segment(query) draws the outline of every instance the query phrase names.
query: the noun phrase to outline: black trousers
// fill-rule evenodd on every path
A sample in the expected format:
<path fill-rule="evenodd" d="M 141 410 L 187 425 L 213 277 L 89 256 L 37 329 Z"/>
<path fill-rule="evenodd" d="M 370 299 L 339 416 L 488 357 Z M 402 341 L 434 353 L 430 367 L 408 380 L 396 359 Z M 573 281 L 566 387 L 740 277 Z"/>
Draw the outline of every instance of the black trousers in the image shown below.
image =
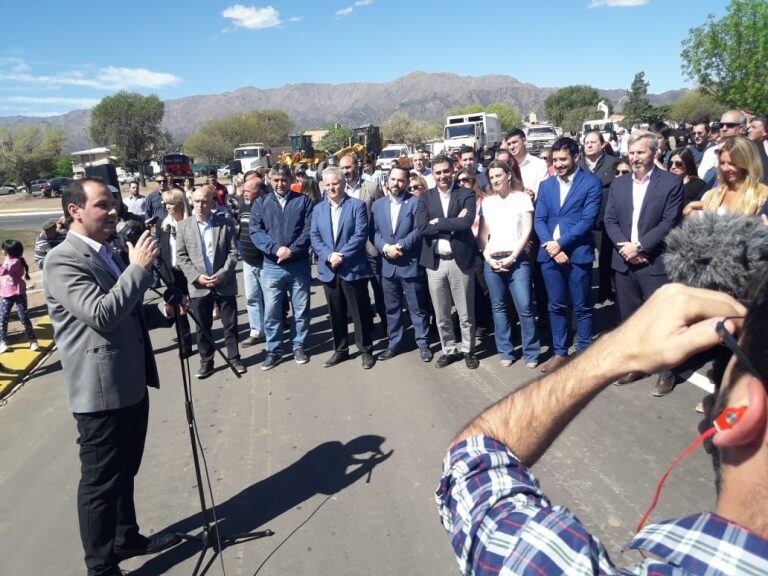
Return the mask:
<path fill-rule="evenodd" d="M 384 325 L 387 322 L 386 305 L 383 294 L 381 268 L 382 268 L 382 257 L 380 254 L 376 256 L 367 256 L 373 275 L 369 280 L 370 282 L 374 297 L 374 304 L 376 312 L 379 316 L 380 320 Z M 371 316 L 374 314 L 371 310 Z"/>
<path fill-rule="evenodd" d="M 616 271 L 614 278 L 616 290 L 616 301 L 620 322 L 624 321 L 636 311 L 656 290 L 669 281 L 665 274 L 657 275 L 650 274 L 647 266 L 641 267 L 632 267 L 627 271 L 623 273 Z"/>
<path fill-rule="evenodd" d="M 223 327 L 228 359 L 239 359 L 237 319 L 237 309 L 236 296 L 222 296 L 211 291 L 207 296 L 198 298 L 191 298 L 190 305 L 191 309 L 198 321 L 205 330 L 210 332 L 213 321 L 213 311 L 214 305 L 218 306 Z M 214 360 L 214 346 L 203 333 L 198 333 L 198 346 L 202 365 L 212 365 Z"/>
<path fill-rule="evenodd" d="M 114 573 L 118 565 L 114 549 L 128 547 L 140 540 L 133 499 L 134 493 L 134 478 L 139 469 L 143 453 L 147 428 L 149 405 L 148 394 L 136 405 L 125 408 L 93 413 L 75 413 L 79 437 L 77 441 L 80 447 L 81 476 L 77 496 L 78 515 L 81 539 L 85 555 L 85 562 L 89 576 L 100 576 Z"/>
<path fill-rule="evenodd" d="M 345 281 L 337 274 L 331 282 L 323 282 L 326 299 L 328 303 L 330 320 L 334 343 L 335 352 L 349 352 L 347 312 L 351 314 L 353 321 L 356 347 L 362 352 L 371 354 L 372 350 L 372 313 L 368 291 L 368 279 Z"/>

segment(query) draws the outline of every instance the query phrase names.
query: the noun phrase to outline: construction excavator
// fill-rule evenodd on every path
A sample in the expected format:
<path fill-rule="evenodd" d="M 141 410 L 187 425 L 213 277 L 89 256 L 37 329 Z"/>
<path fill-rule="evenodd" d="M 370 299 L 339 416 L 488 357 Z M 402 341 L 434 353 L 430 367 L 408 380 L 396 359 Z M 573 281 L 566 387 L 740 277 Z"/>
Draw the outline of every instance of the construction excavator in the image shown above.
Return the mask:
<path fill-rule="evenodd" d="M 340 158 L 351 151 L 356 154 L 361 162 L 368 161 L 374 162 L 382 148 L 382 142 L 379 126 L 365 125 L 352 130 L 352 135 L 348 146 L 341 149 L 333 154 L 336 158 Z M 321 163 L 325 162 L 330 153 L 319 150 L 315 150 L 309 135 L 291 135 L 291 150 L 281 155 L 279 162 L 293 168 L 302 164 L 315 168 Z"/>

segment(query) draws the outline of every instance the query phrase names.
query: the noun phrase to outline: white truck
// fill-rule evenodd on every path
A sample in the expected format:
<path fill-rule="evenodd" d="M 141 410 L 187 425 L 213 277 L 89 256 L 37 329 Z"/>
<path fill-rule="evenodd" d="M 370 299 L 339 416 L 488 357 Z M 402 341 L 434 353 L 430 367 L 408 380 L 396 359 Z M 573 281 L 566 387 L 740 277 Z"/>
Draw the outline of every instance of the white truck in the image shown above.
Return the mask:
<path fill-rule="evenodd" d="M 240 162 L 240 166 L 243 173 L 259 168 L 271 168 L 271 151 L 262 143 L 256 143 L 245 143 L 238 146 L 234 151 L 234 160 Z"/>
<path fill-rule="evenodd" d="M 610 140 L 611 134 L 615 129 L 614 122 L 609 119 L 609 109 L 604 101 L 600 101 L 597 106 L 597 110 L 603 112 L 603 119 L 588 120 L 582 123 L 581 140 L 581 144 L 583 145 L 585 135 L 590 132 L 597 131 L 601 132 L 606 142 Z"/>
<path fill-rule="evenodd" d="M 444 134 L 445 153 L 453 153 L 463 146 L 470 146 L 478 153 L 485 146 L 492 147 L 500 144 L 502 137 L 500 123 L 497 114 L 481 113 L 447 116 Z"/>
<path fill-rule="evenodd" d="M 526 137 L 526 144 L 527 150 L 533 154 L 538 156 L 542 150 L 550 149 L 557 139 L 560 137 L 556 127 L 546 124 L 530 124 L 523 127 Z"/>
<path fill-rule="evenodd" d="M 385 171 L 389 171 L 394 160 L 395 160 L 403 156 L 408 156 L 409 152 L 408 146 L 404 144 L 390 144 L 383 148 L 375 163 L 376 169 Z"/>

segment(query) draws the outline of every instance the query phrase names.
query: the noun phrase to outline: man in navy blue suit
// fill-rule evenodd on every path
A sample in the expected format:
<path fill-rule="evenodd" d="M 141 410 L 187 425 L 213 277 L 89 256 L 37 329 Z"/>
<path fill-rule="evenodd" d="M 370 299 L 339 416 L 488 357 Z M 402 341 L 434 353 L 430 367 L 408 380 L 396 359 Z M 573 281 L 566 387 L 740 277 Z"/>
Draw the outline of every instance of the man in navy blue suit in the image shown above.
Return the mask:
<path fill-rule="evenodd" d="M 612 185 L 604 217 L 605 228 L 614 246 L 611 263 L 613 268 L 617 297 L 616 303 L 621 321 L 626 320 L 661 286 L 669 281 L 663 265 L 664 239 L 668 232 L 680 221 L 683 201 L 682 184 L 680 177 L 654 167 L 654 157 L 659 144 L 655 133 L 641 131 L 633 133 L 628 140 L 629 157 L 632 173 L 616 179 Z M 654 396 L 664 396 L 674 389 L 675 377 L 672 371 L 663 371 L 659 376 L 653 391 Z M 616 384 L 627 384 L 647 376 L 638 372 L 631 372 L 618 380 Z"/>
<path fill-rule="evenodd" d="M 576 316 L 577 352 L 583 351 L 590 344 L 592 336 L 591 274 L 594 258 L 594 246 L 592 232 L 599 215 L 602 197 L 602 184 L 599 178 L 580 169 L 577 164 L 578 154 L 578 144 L 570 138 L 559 138 L 552 147 L 552 158 L 556 174 L 540 184 L 535 211 L 534 226 L 541 243 L 537 259 L 541 268 L 549 300 L 549 309 L 554 355 L 540 367 L 542 372 L 552 372 L 568 360 L 568 329 L 572 306 Z"/>
<path fill-rule="evenodd" d="M 367 258 L 366 245 L 368 238 L 368 217 L 365 203 L 346 194 L 345 189 L 346 185 L 342 169 L 328 166 L 323 172 L 323 181 L 325 189 L 325 199 L 314 208 L 310 234 L 312 248 L 318 256 L 317 268 L 318 278 L 322 281 L 328 305 L 334 344 L 334 354 L 324 362 L 323 367 L 331 367 L 349 358 L 347 311 L 351 314 L 353 320 L 356 346 L 361 353 L 363 369 L 370 369 L 376 364 L 372 352 L 372 312 L 367 288 L 372 271 Z"/>
<path fill-rule="evenodd" d="M 401 349 L 404 331 L 404 320 L 402 311 L 404 300 L 413 326 L 421 360 L 428 363 L 434 357 L 428 345 L 427 292 L 425 276 L 419 265 L 421 250 L 421 235 L 416 225 L 417 198 L 406 191 L 410 179 L 409 170 L 396 166 L 391 169 L 387 182 L 389 196 L 378 199 L 372 205 L 371 233 L 375 247 L 383 255 L 382 270 L 382 285 L 386 310 L 389 341 L 387 349 L 379 355 L 378 359 L 384 361 L 396 356 Z"/>

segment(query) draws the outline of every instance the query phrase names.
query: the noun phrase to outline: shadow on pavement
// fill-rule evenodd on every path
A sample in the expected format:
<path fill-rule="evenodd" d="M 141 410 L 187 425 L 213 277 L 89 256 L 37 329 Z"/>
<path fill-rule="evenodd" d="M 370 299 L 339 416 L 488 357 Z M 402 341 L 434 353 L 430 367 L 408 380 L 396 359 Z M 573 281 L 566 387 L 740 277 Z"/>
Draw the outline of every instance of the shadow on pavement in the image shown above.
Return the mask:
<path fill-rule="evenodd" d="M 385 438 L 374 435 L 363 435 L 345 443 L 336 441 L 324 443 L 311 450 L 295 463 L 252 485 L 216 507 L 219 532 L 223 537 L 268 528 L 267 523 L 315 496 L 319 494 L 330 495 L 336 494 L 364 477 L 369 482 L 374 468 L 392 455 L 393 451 L 385 453 L 382 448 Z M 130 572 L 135 576 L 156 576 L 165 573 L 178 564 L 198 555 L 200 551 L 199 542 L 185 541 L 180 545 L 147 561 L 144 565 Z M 197 513 L 165 528 L 162 533 L 198 533 L 202 523 L 201 513 Z M 271 555 L 297 530 L 293 530 L 276 543 Z M 303 519 L 297 528 L 304 524 L 308 519 Z M 214 564 L 209 561 L 206 566 Z M 213 554 L 209 551 L 208 558 Z"/>

